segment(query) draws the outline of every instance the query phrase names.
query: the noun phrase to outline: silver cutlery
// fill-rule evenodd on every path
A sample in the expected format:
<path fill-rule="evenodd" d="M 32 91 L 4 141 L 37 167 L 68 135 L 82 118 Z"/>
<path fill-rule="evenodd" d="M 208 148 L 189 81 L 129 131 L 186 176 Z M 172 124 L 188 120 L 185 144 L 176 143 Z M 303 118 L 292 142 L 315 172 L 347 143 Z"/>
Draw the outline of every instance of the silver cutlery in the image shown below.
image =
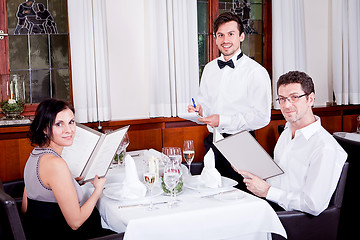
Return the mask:
<path fill-rule="evenodd" d="M 238 191 L 238 189 L 232 189 L 230 190 L 224 191 L 212 194 L 204 195 L 201 196 L 201 198 L 210 198 L 223 194 L 225 194 Z"/>
<path fill-rule="evenodd" d="M 125 205 L 124 206 L 120 205 L 119 204 L 118 209 L 126 208 L 135 207 L 140 207 L 147 206 L 150 204 L 148 203 L 141 203 L 143 204 L 139 204 Z M 160 201 L 162 202 L 156 202 L 152 204 L 154 205 L 165 204 L 169 202 L 167 201 Z"/>

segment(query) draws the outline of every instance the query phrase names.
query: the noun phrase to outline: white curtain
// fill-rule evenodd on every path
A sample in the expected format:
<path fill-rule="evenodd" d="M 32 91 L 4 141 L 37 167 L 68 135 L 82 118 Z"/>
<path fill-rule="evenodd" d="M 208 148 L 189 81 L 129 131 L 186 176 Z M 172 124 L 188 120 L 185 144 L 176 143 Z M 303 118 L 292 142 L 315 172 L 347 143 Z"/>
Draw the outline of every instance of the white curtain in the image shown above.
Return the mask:
<path fill-rule="evenodd" d="M 146 18 L 146 27 L 148 30 L 149 64 L 150 82 L 150 117 L 169 117 L 176 116 L 187 111 L 187 105 L 191 103 L 191 98 L 197 93 L 199 85 L 198 53 L 197 36 L 197 0 L 186 0 L 182 1 L 174 0 L 145 0 Z"/>
<path fill-rule="evenodd" d="M 332 69 L 333 85 L 336 102 L 338 104 L 360 104 L 360 49 L 359 45 L 360 39 L 360 1 L 356 0 L 332 0 L 331 10 L 332 28 Z"/>
<path fill-rule="evenodd" d="M 273 84 L 273 101 L 275 109 L 280 107 L 275 100 L 277 97 L 277 91 L 276 84 L 279 77 L 283 74 L 293 70 L 304 71 L 306 72 L 306 58 L 305 37 L 304 14 L 304 5 L 303 0 L 272 0 L 272 54 L 273 74 L 272 78 Z"/>
<path fill-rule="evenodd" d="M 110 105 L 109 86 L 107 48 L 107 43 L 105 1 L 85 0 L 77 0 L 75 1 L 68 1 L 69 33 L 70 37 L 71 64 L 73 95 L 74 106 L 76 111 L 76 120 L 79 122 L 84 122 L 105 121 L 110 120 Z"/>

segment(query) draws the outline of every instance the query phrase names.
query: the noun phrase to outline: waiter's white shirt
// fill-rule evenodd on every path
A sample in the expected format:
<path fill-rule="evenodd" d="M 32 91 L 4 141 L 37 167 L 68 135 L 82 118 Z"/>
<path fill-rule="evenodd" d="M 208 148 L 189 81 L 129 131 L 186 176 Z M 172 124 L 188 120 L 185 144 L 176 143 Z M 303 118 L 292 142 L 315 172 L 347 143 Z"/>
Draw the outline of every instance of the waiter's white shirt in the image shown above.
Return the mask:
<path fill-rule="evenodd" d="M 317 121 L 297 131 L 293 139 L 290 124 L 286 124 L 285 129 L 279 138 L 274 151 L 274 161 L 284 170 L 284 174 L 266 180 L 271 186 L 267 195 L 267 199 L 276 203 L 286 210 L 297 210 L 309 213 L 316 216 L 327 208 L 338 182 L 344 163 L 347 158 L 347 154 L 336 141 L 321 125 L 321 121 L 319 117 L 315 116 Z"/>
<path fill-rule="evenodd" d="M 253 130 L 261 128 L 265 126 L 270 122 L 271 112 L 271 84 L 269 76 L 265 68 L 244 54 L 239 60 L 236 60 L 237 56 L 241 53 L 241 49 L 232 57 L 235 66 L 234 70 L 227 65 L 221 70 L 217 63 L 218 59 L 224 61 L 223 55 L 207 64 L 204 69 L 201 80 L 199 94 L 197 98 L 197 103 L 202 105 L 203 111 L 205 117 L 218 113 L 220 117 L 218 131 L 221 133 L 233 134 L 245 130 Z M 212 132 L 212 128 L 208 126 L 209 131 Z"/>

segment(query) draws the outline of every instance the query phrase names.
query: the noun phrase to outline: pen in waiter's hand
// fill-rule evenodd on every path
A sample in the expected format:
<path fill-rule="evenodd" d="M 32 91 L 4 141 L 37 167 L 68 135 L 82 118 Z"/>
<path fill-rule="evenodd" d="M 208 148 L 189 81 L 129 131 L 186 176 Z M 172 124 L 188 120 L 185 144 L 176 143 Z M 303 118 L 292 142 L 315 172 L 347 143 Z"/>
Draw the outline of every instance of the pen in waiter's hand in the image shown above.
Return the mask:
<path fill-rule="evenodd" d="M 192 98 L 192 102 L 195 109 L 196 109 L 196 105 L 195 102 L 194 98 Z M 195 112 L 199 112 L 196 110 L 195 110 Z"/>

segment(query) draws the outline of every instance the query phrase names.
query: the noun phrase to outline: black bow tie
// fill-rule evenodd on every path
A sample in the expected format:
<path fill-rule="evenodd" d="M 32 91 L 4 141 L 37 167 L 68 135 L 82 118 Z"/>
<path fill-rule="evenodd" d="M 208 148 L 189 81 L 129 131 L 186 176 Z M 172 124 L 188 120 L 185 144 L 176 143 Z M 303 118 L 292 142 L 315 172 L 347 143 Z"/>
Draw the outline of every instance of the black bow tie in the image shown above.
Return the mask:
<path fill-rule="evenodd" d="M 220 69 L 224 68 L 226 65 L 227 65 L 232 68 L 235 68 L 234 64 L 231 58 L 229 61 L 223 61 L 218 59 L 217 62 Z"/>
<path fill-rule="evenodd" d="M 217 62 L 220 69 L 224 68 L 226 65 L 232 68 L 235 68 L 235 66 L 231 58 L 229 61 L 223 61 L 218 59 Z M 237 60 L 241 58 L 243 55 L 242 51 L 237 57 Z"/>

